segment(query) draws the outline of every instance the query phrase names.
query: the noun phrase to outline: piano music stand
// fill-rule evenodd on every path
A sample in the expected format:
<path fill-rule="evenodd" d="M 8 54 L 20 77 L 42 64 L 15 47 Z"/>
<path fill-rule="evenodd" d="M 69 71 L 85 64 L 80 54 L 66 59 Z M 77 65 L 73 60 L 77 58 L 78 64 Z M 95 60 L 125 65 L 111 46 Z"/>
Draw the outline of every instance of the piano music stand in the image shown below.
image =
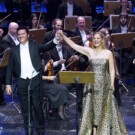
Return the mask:
<path fill-rule="evenodd" d="M 93 82 L 95 82 L 94 77 L 94 73 L 92 72 L 87 72 L 73 71 L 63 71 L 59 72 L 60 83 L 71 83 L 75 84 L 76 94 L 77 92 L 78 84 L 95 83 Z M 79 125 L 78 120 L 78 113 L 77 108 L 78 110 L 78 106 L 77 97 L 76 99 L 76 129 L 77 135 L 78 135 L 78 123 Z"/>

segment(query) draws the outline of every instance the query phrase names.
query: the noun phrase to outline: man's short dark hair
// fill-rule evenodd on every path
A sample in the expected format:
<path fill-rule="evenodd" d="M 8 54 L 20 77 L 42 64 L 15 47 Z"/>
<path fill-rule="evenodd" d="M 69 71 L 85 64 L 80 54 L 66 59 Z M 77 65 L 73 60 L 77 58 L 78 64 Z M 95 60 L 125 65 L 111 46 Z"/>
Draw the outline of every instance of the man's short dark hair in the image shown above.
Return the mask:
<path fill-rule="evenodd" d="M 25 30 L 28 35 L 29 33 L 29 31 L 28 27 L 24 26 L 20 26 L 17 30 L 17 34 L 19 30 Z"/>
<path fill-rule="evenodd" d="M 123 15 L 127 20 L 129 16 L 128 17 L 128 13 L 120 13 L 119 17 L 120 19 Z"/>

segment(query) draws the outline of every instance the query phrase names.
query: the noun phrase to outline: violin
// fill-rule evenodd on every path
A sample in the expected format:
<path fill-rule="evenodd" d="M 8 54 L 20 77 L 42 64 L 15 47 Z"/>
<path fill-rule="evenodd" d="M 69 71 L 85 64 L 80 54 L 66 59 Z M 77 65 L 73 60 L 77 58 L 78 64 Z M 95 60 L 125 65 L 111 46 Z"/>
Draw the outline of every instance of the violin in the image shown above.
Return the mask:
<path fill-rule="evenodd" d="M 53 61 L 51 60 L 50 59 L 46 65 L 47 67 L 47 74 L 48 76 L 52 76 L 54 74 L 53 69 Z"/>
<path fill-rule="evenodd" d="M 70 70 L 73 71 L 78 71 L 79 69 L 77 65 L 78 65 L 78 60 L 79 60 L 76 56 L 75 54 L 74 56 L 70 57 L 71 58 L 67 61 L 70 63 L 66 66 L 66 68 L 70 66 Z"/>

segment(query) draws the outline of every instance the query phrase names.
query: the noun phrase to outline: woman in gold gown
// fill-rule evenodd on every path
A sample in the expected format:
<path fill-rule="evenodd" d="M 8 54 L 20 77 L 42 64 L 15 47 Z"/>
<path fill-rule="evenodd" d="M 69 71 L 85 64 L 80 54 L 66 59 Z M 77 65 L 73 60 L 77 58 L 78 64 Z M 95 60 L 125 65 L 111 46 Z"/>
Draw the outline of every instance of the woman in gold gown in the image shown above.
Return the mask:
<path fill-rule="evenodd" d="M 118 108 L 118 106 L 113 94 L 114 90 L 114 82 L 115 74 L 114 61 L 113 57 L 112 52 L 105 48 L 105 38 L 100 32 L 96 32 L 94 35 L 93 40 L 93 47 L 91 48 L 83 47 L 76 44 L 64 35 L 62 31 L 59 31 L 58 34 L 60 36 L 64 39 L 67 44 L 77 51 L 85 55 L 89 58 L 89 63 L 92 71 L 94 72 L 95 82 L 94 84 L 85 84 L 84 90 L 83 105 L 82 119 L 80 124 L 79 135 L 127 135 L 126 127 L 125 126 Z"/>

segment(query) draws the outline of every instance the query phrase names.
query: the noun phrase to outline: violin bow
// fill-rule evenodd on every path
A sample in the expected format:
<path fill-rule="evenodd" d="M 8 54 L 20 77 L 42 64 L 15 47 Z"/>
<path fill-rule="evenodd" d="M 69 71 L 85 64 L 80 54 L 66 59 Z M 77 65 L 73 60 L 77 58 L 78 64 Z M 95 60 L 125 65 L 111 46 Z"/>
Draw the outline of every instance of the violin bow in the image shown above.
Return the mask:
<path fill-rule="evenodd" d="M 0 23 L 10 16 L 12 15 L 10 14 L 8 14 L 8 15 L 4 17 L 4 18 L 0 20 Z"/>

